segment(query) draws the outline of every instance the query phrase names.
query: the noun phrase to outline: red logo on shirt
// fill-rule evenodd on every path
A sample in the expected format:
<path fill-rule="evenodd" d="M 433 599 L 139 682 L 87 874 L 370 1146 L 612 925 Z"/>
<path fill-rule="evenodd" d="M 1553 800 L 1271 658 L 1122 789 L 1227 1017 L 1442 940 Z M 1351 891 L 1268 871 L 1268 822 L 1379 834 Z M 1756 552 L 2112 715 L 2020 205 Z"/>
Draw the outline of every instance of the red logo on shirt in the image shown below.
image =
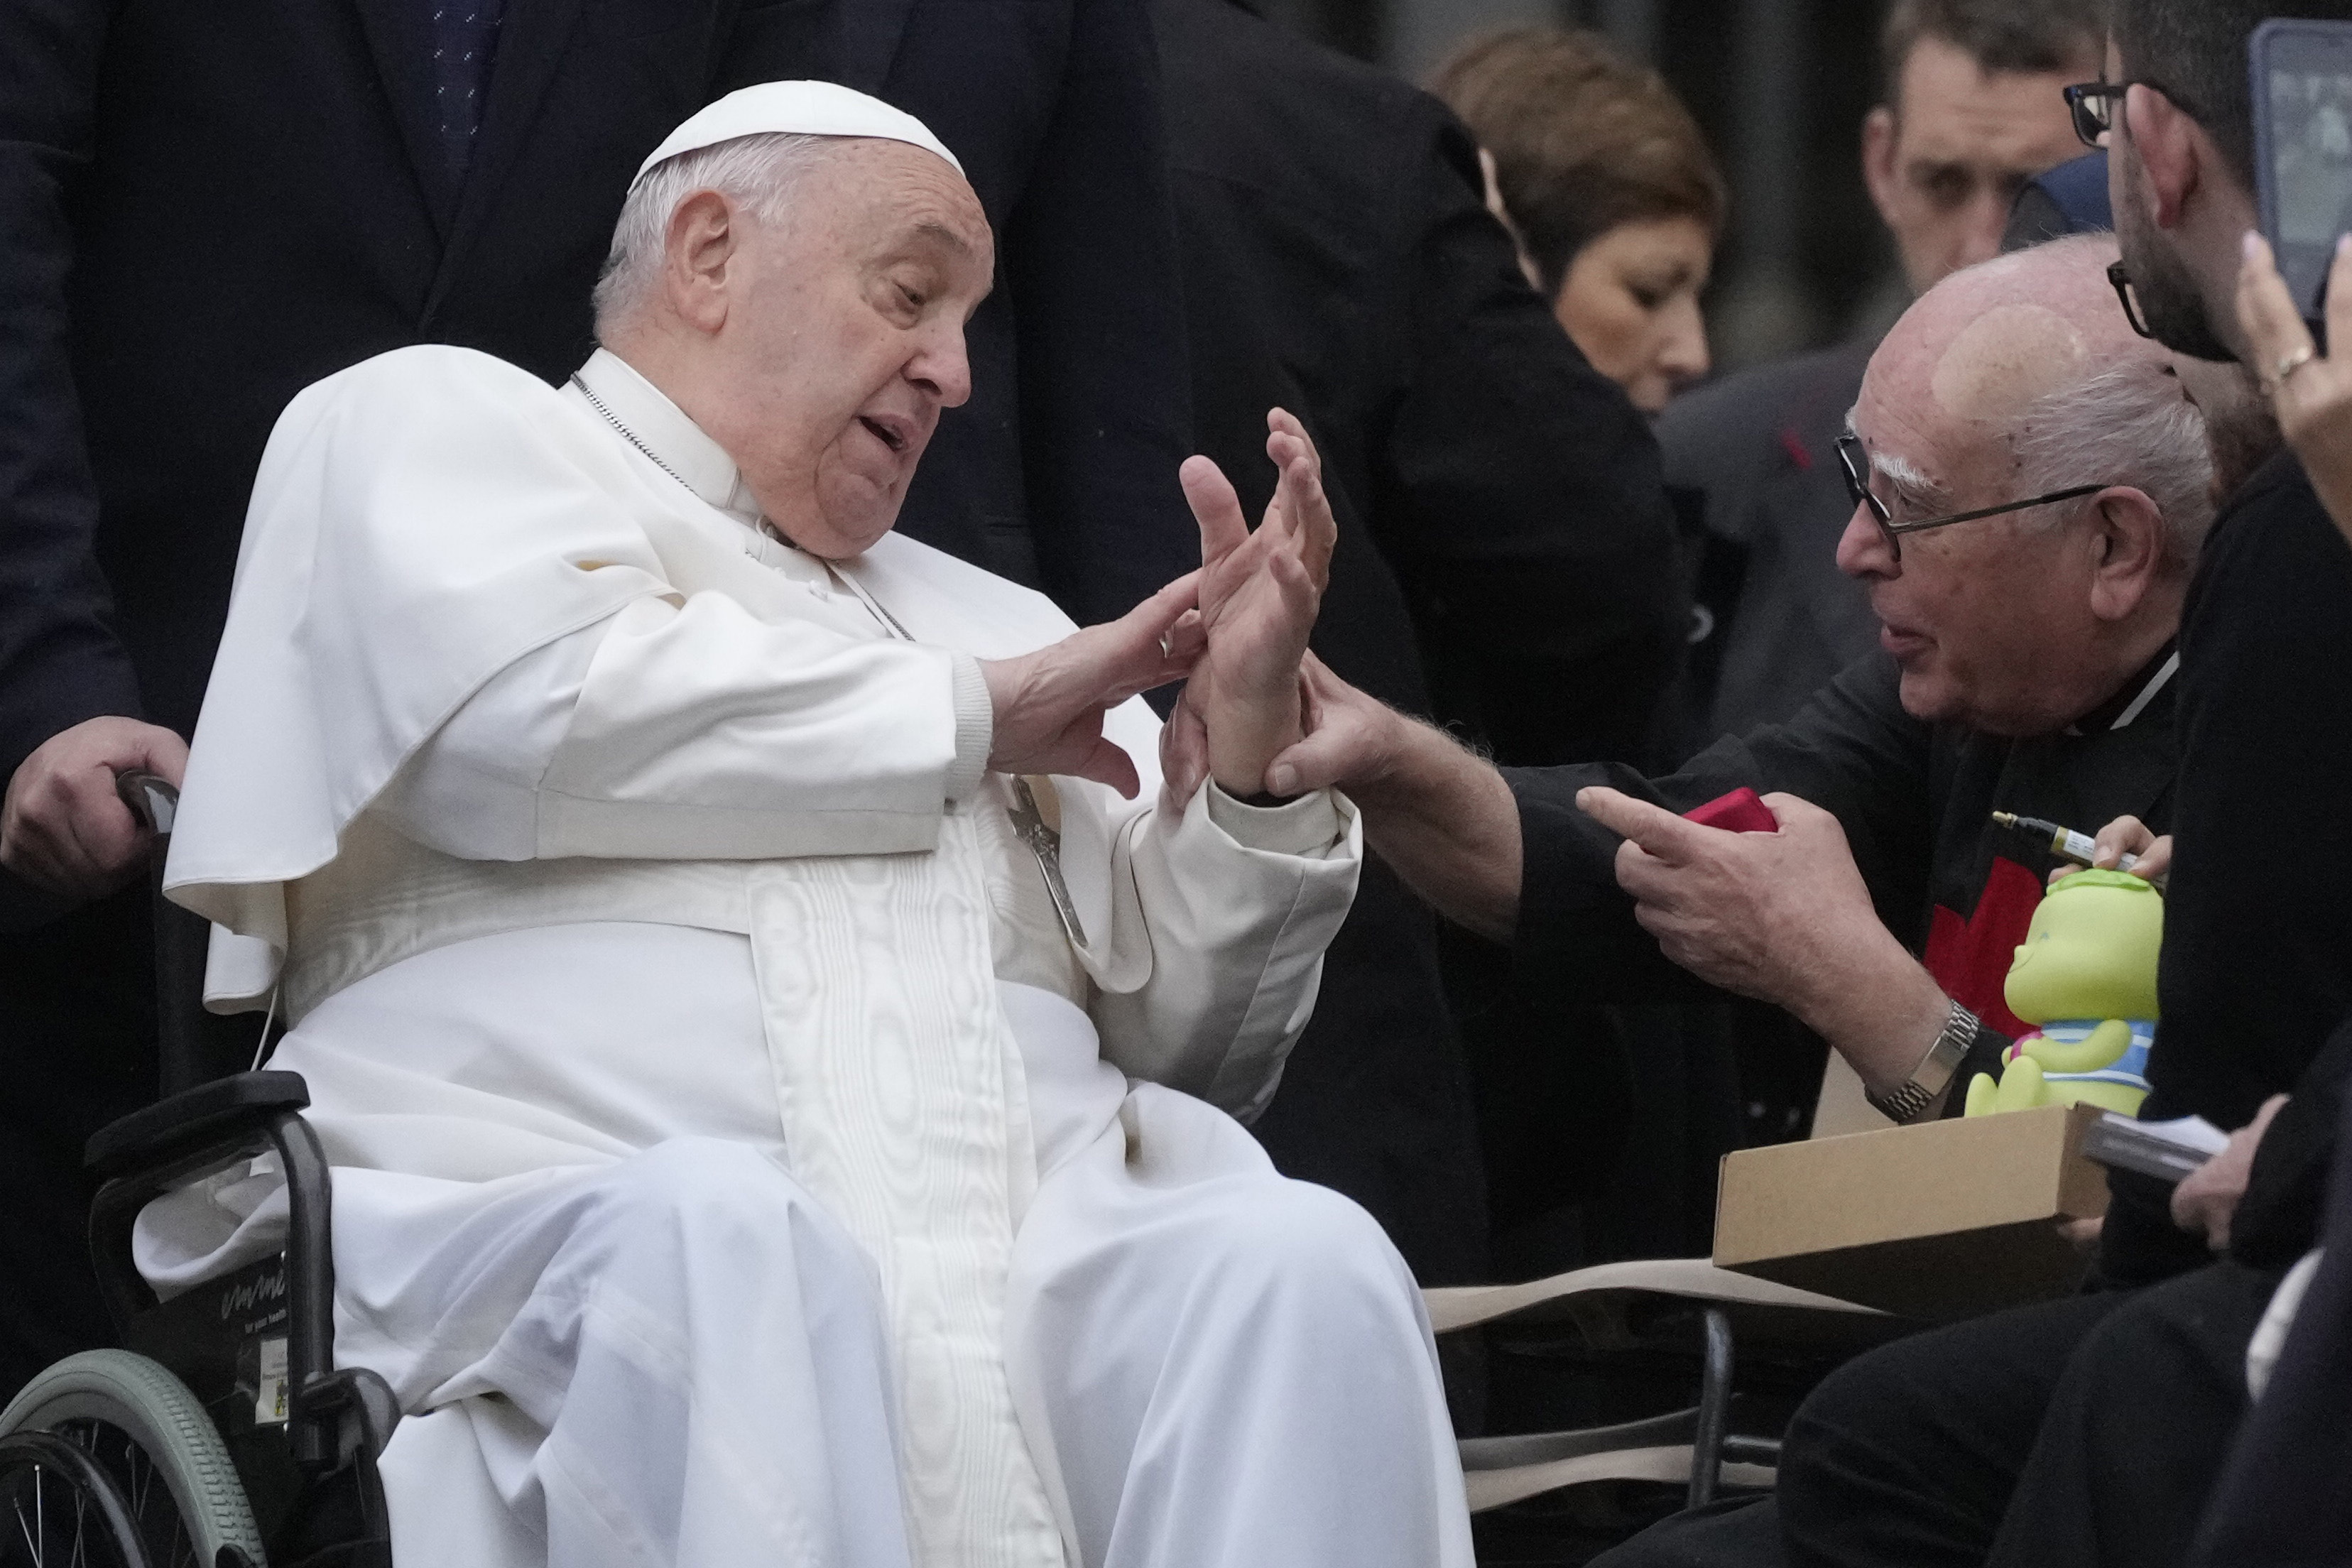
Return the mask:
<path fill-rule="evenodd" d="M 2014 1039 L 2032 1029 L 2009 1010 L 2003 993 L 2005 979 L 2043 893 L 2042 880 L 2019 863 L 1996 856 L 1972 919 L 1966 921 L 1941 905 L 1934 910 L 1924 964 L 1948 994 L 1973 1011 L 1985 1024 Z"/>

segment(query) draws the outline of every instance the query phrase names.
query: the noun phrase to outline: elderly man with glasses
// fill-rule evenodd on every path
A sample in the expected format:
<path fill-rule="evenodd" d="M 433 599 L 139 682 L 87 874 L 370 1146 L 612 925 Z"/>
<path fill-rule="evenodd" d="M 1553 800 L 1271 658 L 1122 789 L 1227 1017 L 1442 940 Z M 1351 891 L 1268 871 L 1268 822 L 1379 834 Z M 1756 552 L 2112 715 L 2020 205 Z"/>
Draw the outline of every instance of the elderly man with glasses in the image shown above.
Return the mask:
<path fill-rule="evenodd" d="M 2206 416 L 2186 392 L 2169 353 L 2127 329 L 2104 276 L 2115 242 L 2101 237 L 2062 240 L 1959 272 L 1922 297 L 1874 353 L 1843 446 L 1856 505 L 1837 563 L 1869 591 L 1883 646 L 1824 687 L 1791 721 L 1720 741 L 1671 777 L 1650 780 L 1620 764 L 1497 771 L 1449 739 L 1312 670 L 1314 731 L 1269 770 L 1276 791 L 1342 782 L 1363 813 L 1369 842 L 1449 917 L 1515 950 L 1533 980 L 1580 1000 L 1664 1000 L 1706 983 L 1782 1005 L 1847 1057 L 1878 1107 L 1900 1121 L 1958 1106 L 1959 1083 L 2023 1029 L 2003 1005 L 2000 983 L 2053 864 L 2042 847 L 1995 827 L 1994 810 L 2095 826 L 2127 813 L 2163 830 L 2172 797 L 2174 638 L 2200 537 L 2214 513 L 2214 465 Z M 1780 831 L 1738 834 L 1676 816 L 1743 785 L 1763 793 Z"/>

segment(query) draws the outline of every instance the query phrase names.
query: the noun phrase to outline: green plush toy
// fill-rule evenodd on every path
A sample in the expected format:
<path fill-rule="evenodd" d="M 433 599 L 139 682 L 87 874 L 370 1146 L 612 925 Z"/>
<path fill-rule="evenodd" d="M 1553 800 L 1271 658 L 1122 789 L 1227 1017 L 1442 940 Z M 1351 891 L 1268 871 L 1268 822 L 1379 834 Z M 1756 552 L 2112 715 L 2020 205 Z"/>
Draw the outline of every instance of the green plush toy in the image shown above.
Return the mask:
<path fill-rule="evenodd" d="M 2052 1104 L 2088 1104 L 2135 1116 L 2149 1088 L 2144 1072 L 2158 1016 L 2157 974 L 2163 924 L 2163 900 L 2147 882 L 2118 871 L 2079 871 L 2057 882 L 2038 907 L 2007 978 L 2004 994 L 2011 1013 L 2040 1027 L 2009 1047 L 1998 1083 L 1987 1073 L 1970 1082 L 1965 1111 L 1972 1116 Z"/>

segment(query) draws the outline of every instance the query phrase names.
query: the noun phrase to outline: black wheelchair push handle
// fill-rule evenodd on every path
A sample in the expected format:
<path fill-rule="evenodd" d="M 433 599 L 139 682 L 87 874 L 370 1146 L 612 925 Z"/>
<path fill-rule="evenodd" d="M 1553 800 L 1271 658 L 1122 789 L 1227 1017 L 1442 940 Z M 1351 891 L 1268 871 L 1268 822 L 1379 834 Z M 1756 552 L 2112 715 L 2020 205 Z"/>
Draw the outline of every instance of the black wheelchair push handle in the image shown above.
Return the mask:
<path fill-rule="evenodd" d="M 128 770 L 116 774 L 116 793 L 143 828 L 161 837 L 167 837 L 173 830 L 179 797 L 178 788 L 159 775 L 141 770 Z"/>
<path fill-rule="evenodd" d="M 215 1079 L 246 1060 L 226 1061 L 215 1025 L 208 1028 L 203 1000 L 211 928 L 204 918 L 171 903 L 163 894 L 164 869 L 179 805 L 179 791 L 170 782 L 154 773 L 134 770 L 116 774 L 116 793 L 141 825 L 154 836 L 149 857 L 153 909 L 153 942 L 158 1014 L 156 1033 L 160 1093 L 167 1098 Z"/>

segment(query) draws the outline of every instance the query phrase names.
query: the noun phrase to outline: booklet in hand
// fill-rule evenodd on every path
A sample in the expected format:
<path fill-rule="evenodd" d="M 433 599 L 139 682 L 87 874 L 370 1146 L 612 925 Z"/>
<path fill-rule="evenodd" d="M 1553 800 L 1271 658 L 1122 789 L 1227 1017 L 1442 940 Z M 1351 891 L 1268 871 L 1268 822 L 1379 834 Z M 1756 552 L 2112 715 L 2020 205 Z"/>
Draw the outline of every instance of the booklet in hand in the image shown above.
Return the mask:
<path fill-rule="evenodd" d="M 2189 1116 L 2164 1121 L 2141 1121 L 2109 1112 L 2089 1129 L 2084 1137 L 2083 1152 L 2089 1158 L 2109 1167 L 2133 1171 L 2169 1184 L 2177 1184 L 2226 1147 L 2228 1135 L 2200 1116 Z"/>

